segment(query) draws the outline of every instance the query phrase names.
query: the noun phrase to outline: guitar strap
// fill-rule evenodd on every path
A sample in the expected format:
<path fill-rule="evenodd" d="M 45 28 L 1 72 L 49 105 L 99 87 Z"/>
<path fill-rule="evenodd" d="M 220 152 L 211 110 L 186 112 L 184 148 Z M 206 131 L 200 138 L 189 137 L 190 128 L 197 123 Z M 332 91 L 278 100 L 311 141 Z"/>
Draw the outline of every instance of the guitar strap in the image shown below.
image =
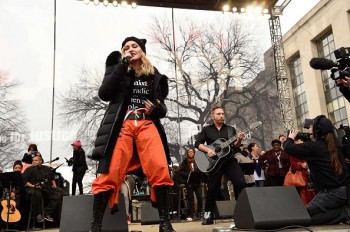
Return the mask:
<path fill-rule="evenodd" d="M 227 139 L 234 137 L 233 136 L 233 128 L 230 126 L 228 126 L 228 138 Z M 231 157 L 234 153 L 234 152 L 231 147 Z"/>

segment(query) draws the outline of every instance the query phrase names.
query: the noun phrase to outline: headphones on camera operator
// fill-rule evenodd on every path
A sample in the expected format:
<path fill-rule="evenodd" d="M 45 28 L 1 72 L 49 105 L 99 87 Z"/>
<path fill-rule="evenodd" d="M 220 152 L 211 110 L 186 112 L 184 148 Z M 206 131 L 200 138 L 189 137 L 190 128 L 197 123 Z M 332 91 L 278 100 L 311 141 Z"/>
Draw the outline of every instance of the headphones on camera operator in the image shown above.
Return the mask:
<path fill-rule="evenodd" d="M 319 138 L 323 135 L 325 135 L 325 134 L 322 127 L 321 128 L 320 122 L 322 118 L 324 118 L 328 120 L 325 115 L 320 115 L 316 117 L 313 121 L 313 135 L 315 138 L 315 139 Z"/>
<path fill-rule="evenodd" d="M 324 115 L 319 115 L 313 119 L 305 119 L 303 128 L 304 127 L 305 129 L 309 129 L 312 124 L 312 133 L 314 138 L 316 139 L 321 137 L 329 133 L 331 133 L 336 136 L 337 136 L 336 130 L 337 130 L 329 119 Z"/>

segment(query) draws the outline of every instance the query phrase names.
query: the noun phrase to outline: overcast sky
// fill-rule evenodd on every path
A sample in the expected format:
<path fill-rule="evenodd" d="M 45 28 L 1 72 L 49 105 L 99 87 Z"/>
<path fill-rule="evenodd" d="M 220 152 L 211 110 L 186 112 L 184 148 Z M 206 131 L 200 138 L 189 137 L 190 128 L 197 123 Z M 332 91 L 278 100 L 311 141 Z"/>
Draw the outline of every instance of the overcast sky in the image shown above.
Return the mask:
<path fill-rule="evenodd" d="M 291 0 L 291 1 L 284 10 L 283 14 L 280 18 L 281 24 L 282 34 L 284 34 L 294 25 L 321 0 Z M 282 3 L 283 2 L 288 0 L 279 0 L 276 5 L 281 5 Z"/>
<path fill-rule="evenodd" d="M 131 35 L 143 37 L 147 24 L 153 16 L 171 16 L 171 9 L 140 7 L 134 9 L 99 5 L 95 7 L 92 3 L 85 5 L 82 1 L 70 0 L 57 0 L 56 61 L 56 70 L 53 75 L 53 12 L 53 0 L 0 0 L 0 70 L 8 72 L 10 79 L 20 82 L 21 86 L 14 95 L 19 100 L 21 107 L 26 114 L 28 124 L 27 125 L 32 137 L 30 141 L 38 144 L 40 150 L 47 160 L 50 155 L 50 139 L 48 135 L 51 129 L 52 83 L 55 75 L 55 88 L 56 94 L 62 94 L 71 85 L 78 81 L 81 67 L 103 67 L 106 56 L 112 51 L 120 48 L 121 43 L 124 38 Z M 56 117 L 59 110 L 55 104 L 54 132 L 55 136 L 52 157 L 70 157 L 72 153 L 70 143 L 76 138 L 74 128 L 66 128 Z M 292 0 L 285 10 L 280 20 L 283 34 L 288 30 L 320 0 Z M 256 16 L 249 18 L 245 17 L 252 22 L 252 29 L 261 40 L 261 47 L 263 52 L 271 46 L 268 19 L 261 16 Z M 219 12 L 190 11 L 175 9 L 175 14 L 191 17 L 202 20 L 208 20 L 223 15 Z M 23 153 L 17 156 L 21 157 L 27 148 L 23 146 Z"/>

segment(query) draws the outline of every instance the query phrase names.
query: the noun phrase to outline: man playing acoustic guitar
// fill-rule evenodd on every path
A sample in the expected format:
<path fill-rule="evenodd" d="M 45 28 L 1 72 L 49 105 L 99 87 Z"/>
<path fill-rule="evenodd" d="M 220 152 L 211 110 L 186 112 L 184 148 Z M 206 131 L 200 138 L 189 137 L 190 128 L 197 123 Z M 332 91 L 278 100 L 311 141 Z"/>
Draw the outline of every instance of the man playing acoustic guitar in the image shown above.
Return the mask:
<path fill-rule="evenodd" d="M 237 162 L 232 155 L 238 150 L 245 135 L 242 131 L 238 133 L 237 140 L 233 141 L 233 148 L 231 144 L 225 148 L 221 145 L 216 147 L 222 148 L 222 151 L 211 148 L 214 146 L 208 146 L 216 143 L 220 139 L 228 139 L 236 135 L 236 129 L 224 123 L 224 109 L 218 105 L 211 110 L 211 116 L 213 120 L 213 124 L 204 127 L 200 133 L 196 137 L 195 147 L 204 153 L 210 159 L 215 160 L 218 155 L 216 154 L 224 152 L 223 158 L 218 157 L 218 162 L 215 166 L 215 170 L 208 172 L 208 188 L 206 200 L 204 218 L 201 225 L 206 225 L 213 224 L 216 195 L 217 195 L 220 184 L 221 176 L 226 175 L 233 184 L 239 188 L 239 192 L 245 187 L 246 184 L 243 173 Z M 239 193 L 235 197 L 237 199 Z"/>

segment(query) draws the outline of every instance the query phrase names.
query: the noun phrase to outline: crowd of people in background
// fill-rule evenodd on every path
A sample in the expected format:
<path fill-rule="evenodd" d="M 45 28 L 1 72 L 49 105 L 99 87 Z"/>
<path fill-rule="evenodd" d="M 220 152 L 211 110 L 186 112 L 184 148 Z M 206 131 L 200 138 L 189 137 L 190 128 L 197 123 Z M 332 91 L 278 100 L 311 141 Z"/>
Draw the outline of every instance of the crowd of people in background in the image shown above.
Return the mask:
<path fill-rule="evenodd" d="M 286 174 L 290 169 L 293 173 L 301 171 L 307 183 L 305 186 L 295 186 L 304 205 L 307 205 L 316 194 L 312 186 L 309 169 L 306 161 L 298 159 L 294 156 L 286 152 L 283 148 L 283 144 L 287 139 L 286 135 L 280 135 L 279 138 L 271 141 L 271 147 L 268 151 L 260 150 L 258 143 L 251 143 L 246 146 L 240 145 L 232 148 L 232 160 L 224 161 L 229 163 L 219 167 L 219 171 L 202 179 L 203 182 L 195 185 L 188 183 L 188 176 L 193 172 L 200 172 L 195 161 L 196 151 L 192 146 L 186 150 L 184 159 L 178 167 L 174 165 L 172 177 L 175 183 L 174 187 L 177 193 L 179 188 L 187 188 L 187 212 L 184 216 L 188 222 L 195 218 L 203 219 L 202 225 L 213 224 L 213 214 L 216 200 L 236 200 L 243 188 L 250 187 L 260 187 L 283 186 Z M 231 128 L 223 123 L 224 115 L 224 111 L 220 106 L 212 110 L 213 124 L 207 127 L 197 136 L 196 147 L 205 151 L 209 154 L 212 148 L 201 147 L 203 143 L 212 144 L 219 137 L 227 139 L 237 132 L 229 132 L 227 128 Z M 237 164 L 239 165 L 226 169 L 231 170 L 238 170 L 243 171 L 228 178 L 225 167 L 227 164 Z M 238 181 L 238 176 L 243 177 L 244 184 Z M 300 138 L 294 142 L 297 144 L 304 143 Z M 201 190 L 204 183 L 206 187 L 204 192 Z M 202 198 L 205 197 L 206 201 L 202 206 Z"/>
<path fill-rule="evenodd" d="M 280 135 L 279 138 L 271 141 L 271 148 L 266 151 L 259 151 L 259 145 L 256 143 L 251 143 L 239 150 L 235 150 L 234 155 L 235 160 L 241 167 L 245 181 L 245 188 L 250 187 L 293 186 L 295 187 L 300 197 L 300 201 L 306 208 L 310 216 L 313 225 L 350 223 L 350 210 L 349 201 L 350 183 L 348 166 L 345 157 L 344 150 L 341 150 L 333 133 L 334 127 L 329 119 L 322 115 L 313 119 L 313 124 L 309 126 L 309 138 L 303 138 L 297 137 L 298 131 L 293 129 L 288 135 Z M 180 165 L 180 170 L 185 170 L 187 171 L 180 174 L 185 177 L 191 172 L 197 171 L 192 169 L 189 160 L 196 156 L 194 148 L 189 148 L 186 153 L 186 158 Z M 299 173 L 303 180 L 302 184 L 291 184 L 286 180 L 286 176 L 289 172 L 293 174 Z M 186 185 L 186 178 L 178 178 L 180 171 L 176 170 L 173 177 L 176 186 L 180 186 L 176 182 L 184 183 L 189 190 L 191 186 Z M 208 217 L 203 219 L 202 225 L 212 224 L 212 208 Z M 194 214 L 190 213 L 199 210 L 193 204 L 189 204 L 189 218 Z M 216 134 L 216 130 L 205 128 L 206 132 L 201 132 L 208 136 Z M 238 188 L 237 193 L 232 197 L 236 199 L 242 189 L 234 183 L 230 183 L 234 189 Z M 211 198 L 212 202 L 216 200 L 220 200 L 217 193 L 216 198 Z M 225 180 L 225 173 L 221 173 L 221 180 Z M 213 142 L 217 137 L 213 136 L 209 144 Z M 187 199 L 193 198 L 193 191 L 188 191 L 192 196 Z M 216 178 L 216 185 L 217 187 L 220 178 Z M 195 194 L 197 201 L 202 197 Z M 208 182 L 208 191 L 212 183 Z M 225 134 L 223 138 L 227 139 L 229 137 Z M 216 128 L 222 135 L 220 128 Z M 216 126 L 214 118 L 214 124 L 210 126 Z"/>
<path fill-rule="evenodd" d="M 284 177 L 290 168 L 294 173 L 297 169 L 302 172 L 306 180 L 310 181 L 309 171 L 306 162 L 289 155 L 283 150 L 281 141 L 276 139 L 271 142 L 272 148 L 266 152 L 262 149 L 260 152 L 258 143 L 251 143 L 239 150 L 234 155 L 235 160 L 239 165 L 244 164 L 251 164 L 252 168 L 249 173 L 242 168 L 245 181 L 245 187 L 259 187 L 280 186 L 284 186 Z M 187 183 L 188 179 L 188 175 L 192 172 L 200 172 L 194 160 L 195 152 L 195 148 L 189 148 L 185 154 L 186 156 L 179 166 L 175 165 L 173 168 L 173 177 L 175 188 L 186 187 L 187 191 L 188 208 L 188 213 L 186 217 L 187 221 L 192 221 L 192 217 L 198 218 L 199 214 L 201 219 L 204 215 L 202 211 L 202 196 L 201 187 L 202 183 L 193 186 Z M 231 181 L 225 182 L 226 176 L 221 174 L 220 181 L 221 185 L 217 190 L 218 195 L 215 200 L 229 200 L 238 197 L 239 193 L 234 194 L 220 194 L 220 189 L 226 188 L 225 191 L 230 191 Z M 310 202 L 315 194 L 311 183 L 309 183 L 305 186 L 301 187 L 297 187 L 298 192 L 304 205 Z M 233 192 L 237 186 L 233 185 Z M 302 143 L 299 139 L 296 143 Z M 208 193 L 204 193 L 205 197 Z"/>

